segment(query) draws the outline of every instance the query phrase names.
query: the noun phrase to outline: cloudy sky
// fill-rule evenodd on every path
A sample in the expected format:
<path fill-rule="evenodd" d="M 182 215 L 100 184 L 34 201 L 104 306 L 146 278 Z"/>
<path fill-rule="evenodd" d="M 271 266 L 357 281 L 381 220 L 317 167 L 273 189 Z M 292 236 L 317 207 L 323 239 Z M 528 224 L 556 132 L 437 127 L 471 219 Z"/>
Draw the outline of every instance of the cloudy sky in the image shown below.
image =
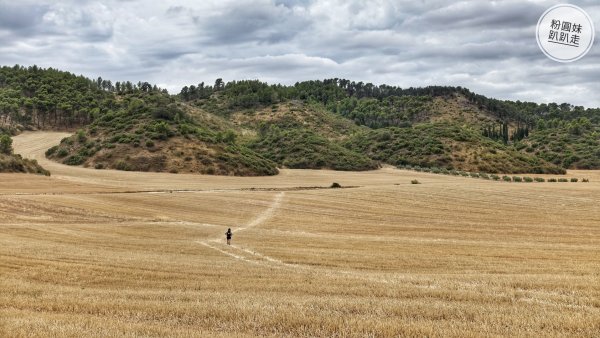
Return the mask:
<path fill-rule="evenodd" d="M 76 1 L 58 1 L 0 0 L 0 65 L 23 64 L 57 68 L 94 78 L 99 76 L 113 80 L 149 81 L 177 94 L 182 86 L 201 82 L 212 83 L 218 76 L 225 80 L 258 79 L 272 83 L 292 84 L 297 81 L 338 77 L 378 84 L 384 83 L 404 87 L 434 85 L 463 86 L 490 97 L 541 102 L 567 102 L 588 107 L 600 107 L 600 47 L 597 43 L 585 57 L 573 63 L 563 64 L 548 59 L 538 48 L 534 29 L 541 14 L 551 6 L 563 2 L 550 0 L 462 1 L 420 0 L 233 0 L 147 1 L 136 0 Z M 597 37 L 600 27 L 600 2 L 595 0 L 573 0 L 569 2 L 585 9 L 595 22 Z"/>

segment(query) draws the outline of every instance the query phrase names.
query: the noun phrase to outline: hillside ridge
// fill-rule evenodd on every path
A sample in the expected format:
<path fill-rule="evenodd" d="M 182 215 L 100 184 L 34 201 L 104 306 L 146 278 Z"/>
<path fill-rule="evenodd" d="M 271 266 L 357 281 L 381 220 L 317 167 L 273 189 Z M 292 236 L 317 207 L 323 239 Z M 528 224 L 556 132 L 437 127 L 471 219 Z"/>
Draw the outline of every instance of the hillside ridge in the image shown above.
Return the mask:
<path fill-rule="evenodd" d="M 113 82 L 100 78 L 94 80 L 49 68 L 17 66 L 0 68 L 0 121 L 3 134 L 10 135 L 26 130 L 75 130 L 75 134 L 48 150 L 47 157 L 62 163 L 100 169 L 108 168 L 121 170 L 249 176 L 277 174 L 279 168 L 300 168 L 346 170 L 370 170 L 385 165 L 408 165 L 493 173 L 564 173 L 566 169 L 600 169 L 598 134 L 600 126 L 598 109 L 586 109 L 565 104 L 547 104 L 491 99 L 460 87 L 435 86 L 403 89 L 398 87 L 334 79 L 300 82 L 290 86 L 272 85 L 256 80 L 223 82 L 220 78 L 212 85 L 199 84 L 184 87 L 176 96 L 146 82 Z"/>

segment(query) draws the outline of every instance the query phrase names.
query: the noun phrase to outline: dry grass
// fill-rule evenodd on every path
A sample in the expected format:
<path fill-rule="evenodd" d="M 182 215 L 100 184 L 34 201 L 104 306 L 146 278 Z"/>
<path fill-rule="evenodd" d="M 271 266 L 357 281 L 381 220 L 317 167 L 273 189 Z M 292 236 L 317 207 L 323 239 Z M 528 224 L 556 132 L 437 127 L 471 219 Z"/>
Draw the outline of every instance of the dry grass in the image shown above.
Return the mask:
<path fill-rule="evenodd" d="M 324 171 L 284 170 L 280 176 L 263 178 L 242 178 L 97 171 L 60 166 L 43 160 L 41 152 L 61 134 L 25 134 L 15 139 L 16 150 L 36 158 L 53 172 L 52 178 L 18 175 L 0 175 L 0 336 L 16 337 L 79 336 L 278 336 L 376 337 L 409 336 L 597 336 L 600 331 L 600 188 L 600 175 L 594 172 L 573 172 L 576 177 L 590 177 L 591 183 L 566 183 L 512 184 L 388 169 L 364 173 L 344 173 Z M 246 191 L 248 187 L 283 188 L 302 186 L 327 186 L 334 182 L 362 187 L 346 189 L 268 191 Z M 234 228 L 233 247 L 223 245 L 226 227 Z M 411 179 L 417 179 L 423 184 L 411 185 Z"/>

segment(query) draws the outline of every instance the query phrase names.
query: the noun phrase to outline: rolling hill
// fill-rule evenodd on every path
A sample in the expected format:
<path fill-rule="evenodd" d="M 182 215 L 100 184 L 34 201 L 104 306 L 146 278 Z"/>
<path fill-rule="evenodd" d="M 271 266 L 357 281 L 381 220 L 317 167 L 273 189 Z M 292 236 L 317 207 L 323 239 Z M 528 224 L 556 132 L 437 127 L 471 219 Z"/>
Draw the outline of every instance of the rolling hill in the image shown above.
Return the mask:
<path fill-rule="evenodd" d="M 460 87 L 401 88 L 339 79 L 301 82 L 291 86 L 271 85 L 255 80 L 224 82 L 219 79 L 212 85 L 199 84 L 184 87 L 178 95 L 171 95 L 164 90 L 146 82 L 113 82 L 99 78 L 94 80 L 53 69 L 16 66 L 0 68 L 0 124 L 6 134 L 14 134 L 24 130 L 52 130 L 74 132 L 72 136 L 48 150 L 47 157 L 62 163 L 100 169 L 109 168 L 123 170 L 249 176 L 277 174 L 279 168 L 331 169 L 336 170 L 372 170 L 384 164 L 431 167 L 493 173 L 564 173 L 566 169 L 600 169 L 600 144 L 597 137 L 600 125 L 597 109 L 586 109 L 565 104 L 548 104 L 490 99 Z"/>

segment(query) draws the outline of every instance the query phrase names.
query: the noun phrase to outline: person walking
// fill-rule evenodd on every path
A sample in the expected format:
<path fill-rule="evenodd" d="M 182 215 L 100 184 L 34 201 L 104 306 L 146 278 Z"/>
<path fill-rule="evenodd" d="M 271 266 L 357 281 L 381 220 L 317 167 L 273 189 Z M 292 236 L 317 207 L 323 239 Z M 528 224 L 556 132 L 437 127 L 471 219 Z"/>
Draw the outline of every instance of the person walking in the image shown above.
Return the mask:
<path fill-rule="evenodd" d="M 232 233 L 231 228 L 228 228 L 227 232 L 225 233 L 227 242 L 227 245 L 231 245 L 231 239 L 233 234 Z"/>

